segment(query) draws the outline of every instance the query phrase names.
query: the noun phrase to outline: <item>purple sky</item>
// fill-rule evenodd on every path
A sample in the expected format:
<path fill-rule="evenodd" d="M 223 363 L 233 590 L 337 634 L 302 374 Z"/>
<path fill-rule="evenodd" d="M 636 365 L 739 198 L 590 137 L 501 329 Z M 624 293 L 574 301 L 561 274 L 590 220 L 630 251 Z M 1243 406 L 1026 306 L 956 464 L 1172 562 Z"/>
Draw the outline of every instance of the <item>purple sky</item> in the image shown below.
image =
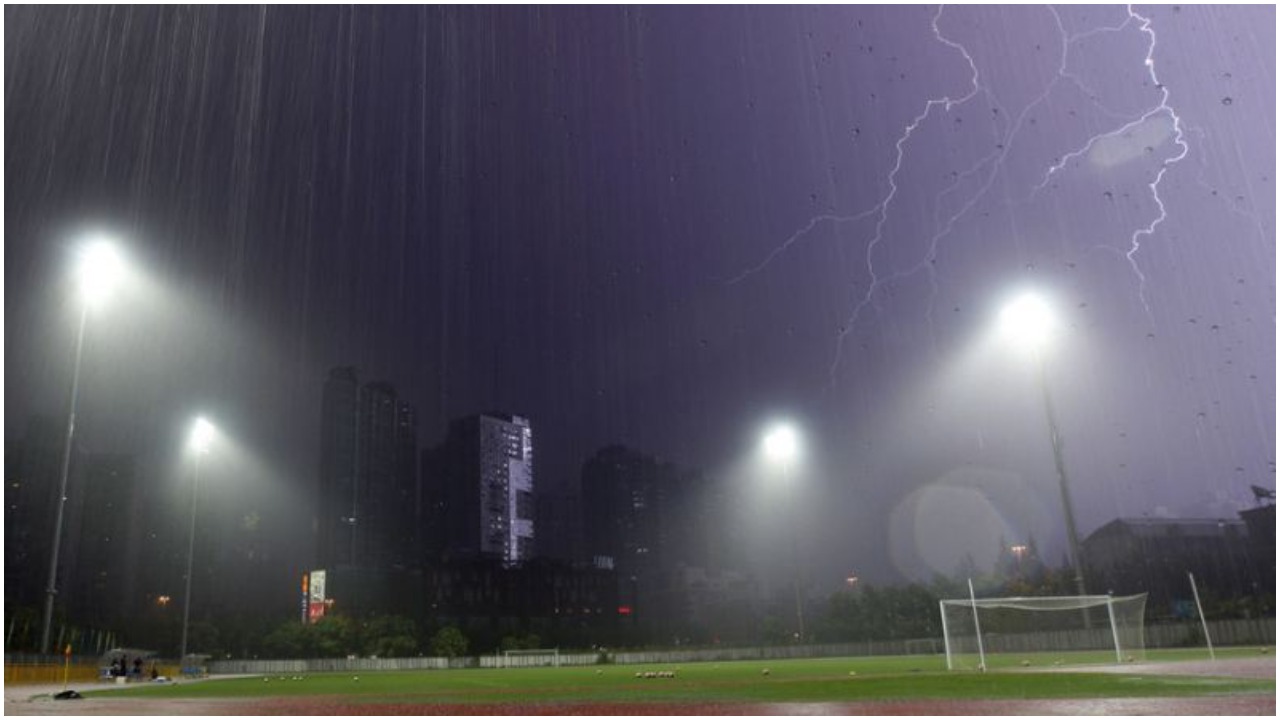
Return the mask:
<path fill-rule="evenodd" d="M 808 450 L 795 484 L 812 584 L 827 588 L 851 569 L 878 582 L 950 571 L 963 552 L 993 556 L 997 539 L 1035 538 L 1054 560 L 1063 552 L 1060 503 L 1035 374 L 991 336 L 1000 304 L 1019 287 L 1045 291 L 1064 323 L 1046 360 L 1081 529 L 1086 534 L 1117 515 L 1230 516 L 1251 502 L 1250 484 L 1275 487 L 1275 16 L 1273 7 L 865 7 L 5 8 L 5 437 L 19 436 L 29 413 L 61 413 L 68 382 L 73 310 L 65 280 L 76 229 L 94 225 L 117 231 L 147 283 L 90 323 L 80 437 L 88 449 L 137 453 L 157 477 L 172 459 L 184 419 L 208 408 L 261 467 L 265 511 L 305 565 L 305 502 L 318 466 L 319 391 L 327 367 L 355 363 L 365 379 L 387 379 L 422 410 L 422 443 L 438 441 L 448 418 L 498 408 L 533 419 L 541 488 L 575 487 L 582 460 L 599 446 L 617 441 L 728 477 L 742 476 L 747 508 L 765 502 L 752 465 L 762 424 L 783 414 L 803 425 Z"/>

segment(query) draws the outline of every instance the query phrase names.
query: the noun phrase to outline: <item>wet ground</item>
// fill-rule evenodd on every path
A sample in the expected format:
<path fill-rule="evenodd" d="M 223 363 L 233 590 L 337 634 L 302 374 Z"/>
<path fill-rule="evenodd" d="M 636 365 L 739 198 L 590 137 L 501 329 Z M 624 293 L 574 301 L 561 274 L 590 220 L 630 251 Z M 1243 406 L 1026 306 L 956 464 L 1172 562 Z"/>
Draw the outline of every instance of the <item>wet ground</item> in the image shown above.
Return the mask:
<path fill-rule="evenodd" d="M 344 697 L 285 698 L 245 700 L 218 699 L 214 700 L 110 698 L 56 701 L 50 695 L 63 689 L 59 686 L 5 686 L 5 715 L 110 715 L 114 716 L 201 715 L 478 715 L 636 716 L 653 715 L 878 715 L 882 716 L 1015 715 L 1193 715 L 1276 716 L 1276 695 L 1261 694 L 1168 698 L 1009 700 L 905 700 L 832 703 L 747 704 L 743 703 L 619 703 L 471 704 L 419 704 L 356 702 Z M 1160 675 L 1224 676 L 1254 679 L 1275 679 L 1276 667 L 1274 655 L 1258 658 L 1063 668 L 1061 672 L 1111 672 Z M 104 685 L 72 683 L 73 690 L 104 689 Z"/>

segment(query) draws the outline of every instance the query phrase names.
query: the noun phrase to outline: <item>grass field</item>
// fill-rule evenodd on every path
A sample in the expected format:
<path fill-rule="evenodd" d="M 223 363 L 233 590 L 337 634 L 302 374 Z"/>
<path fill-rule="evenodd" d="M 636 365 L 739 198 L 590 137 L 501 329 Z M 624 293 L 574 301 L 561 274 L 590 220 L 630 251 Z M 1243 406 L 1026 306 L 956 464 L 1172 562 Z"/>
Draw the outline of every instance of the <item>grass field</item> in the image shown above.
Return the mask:
<path fill-rule="evenodd" d="M 598 705 L 637 703 L 830 703 L 904 699 L 1034 699 L 1178 697 L 1276 692 L 1274 680 L 1089 672 L 1055 672 L 1056 661 L 1077 665 L 1092 663 L 1107 664 L 1113 657 L 1105 653 L 1004 656 L 991 660 L 992 672 L 946 671 L 943 657 L 927 656 L 691 663 L 678 666 L 607 665 L 566 668 L 338 673 L 243 678 L 159 686 L 146 686 L 91 694 L 103 698 L 281 698 L 340 697 L 344 702 L 418 705 L 445 704 L 485 704 L 590 703 Z M 1147 662 L 1205 659 L 1204 651 L 1149 651 Z M 1258 657 L 1257 649 L 1220 651 L 1219 657 Z M 636 678 L 638 672 L 675 670 L 675 678 Z"/>

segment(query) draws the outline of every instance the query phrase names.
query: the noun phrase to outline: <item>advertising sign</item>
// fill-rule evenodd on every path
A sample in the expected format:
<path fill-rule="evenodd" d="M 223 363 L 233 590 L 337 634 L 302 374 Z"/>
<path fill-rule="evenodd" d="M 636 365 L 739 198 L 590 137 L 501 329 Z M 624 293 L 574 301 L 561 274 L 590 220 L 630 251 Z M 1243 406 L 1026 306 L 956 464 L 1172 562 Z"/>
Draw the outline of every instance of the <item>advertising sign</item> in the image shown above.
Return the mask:
<path fill-rule="evenodd" d="M 326 605 L 326 570 L 315 570 L 310 573 L 308 600 L 308 621 L 312 623 L 318 622 L 325 615 Z"/>
<path fill-rule="evenodd" d="M 301 621 L 304 623 L 308 622 L 309 618 L 309 573 L 303 573 L 301 581 Z"/>

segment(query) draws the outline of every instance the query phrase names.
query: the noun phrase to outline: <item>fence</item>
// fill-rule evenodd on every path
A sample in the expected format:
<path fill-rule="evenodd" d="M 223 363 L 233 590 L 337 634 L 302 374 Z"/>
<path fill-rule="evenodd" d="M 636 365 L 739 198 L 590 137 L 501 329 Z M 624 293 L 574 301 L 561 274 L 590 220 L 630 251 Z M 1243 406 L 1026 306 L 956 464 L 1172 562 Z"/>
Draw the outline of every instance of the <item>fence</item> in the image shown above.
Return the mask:
<path fill-rule="evenodd" d="M 835 644 L 749 647 L 629 652 L 618 652 L 611 655 L 612 662 L 623 664 L 655 663 L 659 664 L 712 661 L 765 660 L 823 657 L 891 656 L 897 655 L 930 654 L 940 651 L 942 644 L 940 639 L 905 639 Z"/>
<path fill-rule="evenodd" d="M 1264 645 L 1273 646 L 1275 642 L 1275 618 L 1270 618 L 1244 620 L 1226 620 L 1212 621 L 1208 623 L 1212 641 L 1215 646 L 1250 645 Z M 1146 637 L 1146 647 L 1151 648 L 1167 648 L 1193 646 L 1203 646 L 1205 642 L 1202 628 L 1199 623 L 1190 622 L 1186 623 L 1163 625 L 1153 625 L 1145 627 Z"/>
<path fill-rule="evenodd" d="M 605 661 L 617 664 L 663 664 L 824 657 L 857 657 L 941 653 L 941 639 L 910 639 L 836 644 L 763 647 L 711 648 L 682 650 L 626 651 L 606 653 Z M 488 655 L 478 657 L 444 658 L 433 657 L 284 660 L 220 660 L 209 662 L 210 674 L 286 674 L 358 671 L 494 668 L 512 660 Z M 991 652 L 1029 650 L 1068 650 L 1086 647 L 1111 647 L 1109 631 L 1095 629 L 997 636 L 984 642 L 995 642 L 996 646 L 987 648 Z M 1244 645 L 1275 645 L 1275 619 L 1253 620 L 1229 620 L 1209 622 L 1209 628 L 1215 646 Z M 1153 625 L 1145 628 L 1147 649 L 1204 645 L 1203 631 L 1197 622 L 1172 625 Z M 560 653 L 560 666 L 592 665 L 601 662 L 600 653 Z M 529 664 L 545 664 L 545 658 L 538 658 Z"/>
<path fill-rule="evenodd" d="M 410 658 L 345 658 L 274 660 L 218 660 L 208 662 L 210 674 L 287 674 L 325 672 L 427 670 L 457 669 L 478 666 L 473 658 L 414 657 Z"/>
<path fill-rule="evenodd" d="M 519 655 L 503 656 L 488 655 L 479 657 L 479 667 L 486 668 L 544 667 L 554 663 L 561 667 L 594 665 L 600 663 L 600 653 L 560 653 L 553 662 L 550 655 L 535 655 L 523 656 Z"/>
<path fill-rule="evenodd" d="M 51 656 L 12 654 L 5 657 L 4 683 L 9 684 L 62 684 L 65 678 L 68 682 L 82 683 L 95 681 L 99 679 L 101 672 L 99 656 L 73 656 L 68 666 L 61 657 Z M 177 674 L 178 666 L 160 663 L 156 665 L 157 673 L 174 678 Z"/>

